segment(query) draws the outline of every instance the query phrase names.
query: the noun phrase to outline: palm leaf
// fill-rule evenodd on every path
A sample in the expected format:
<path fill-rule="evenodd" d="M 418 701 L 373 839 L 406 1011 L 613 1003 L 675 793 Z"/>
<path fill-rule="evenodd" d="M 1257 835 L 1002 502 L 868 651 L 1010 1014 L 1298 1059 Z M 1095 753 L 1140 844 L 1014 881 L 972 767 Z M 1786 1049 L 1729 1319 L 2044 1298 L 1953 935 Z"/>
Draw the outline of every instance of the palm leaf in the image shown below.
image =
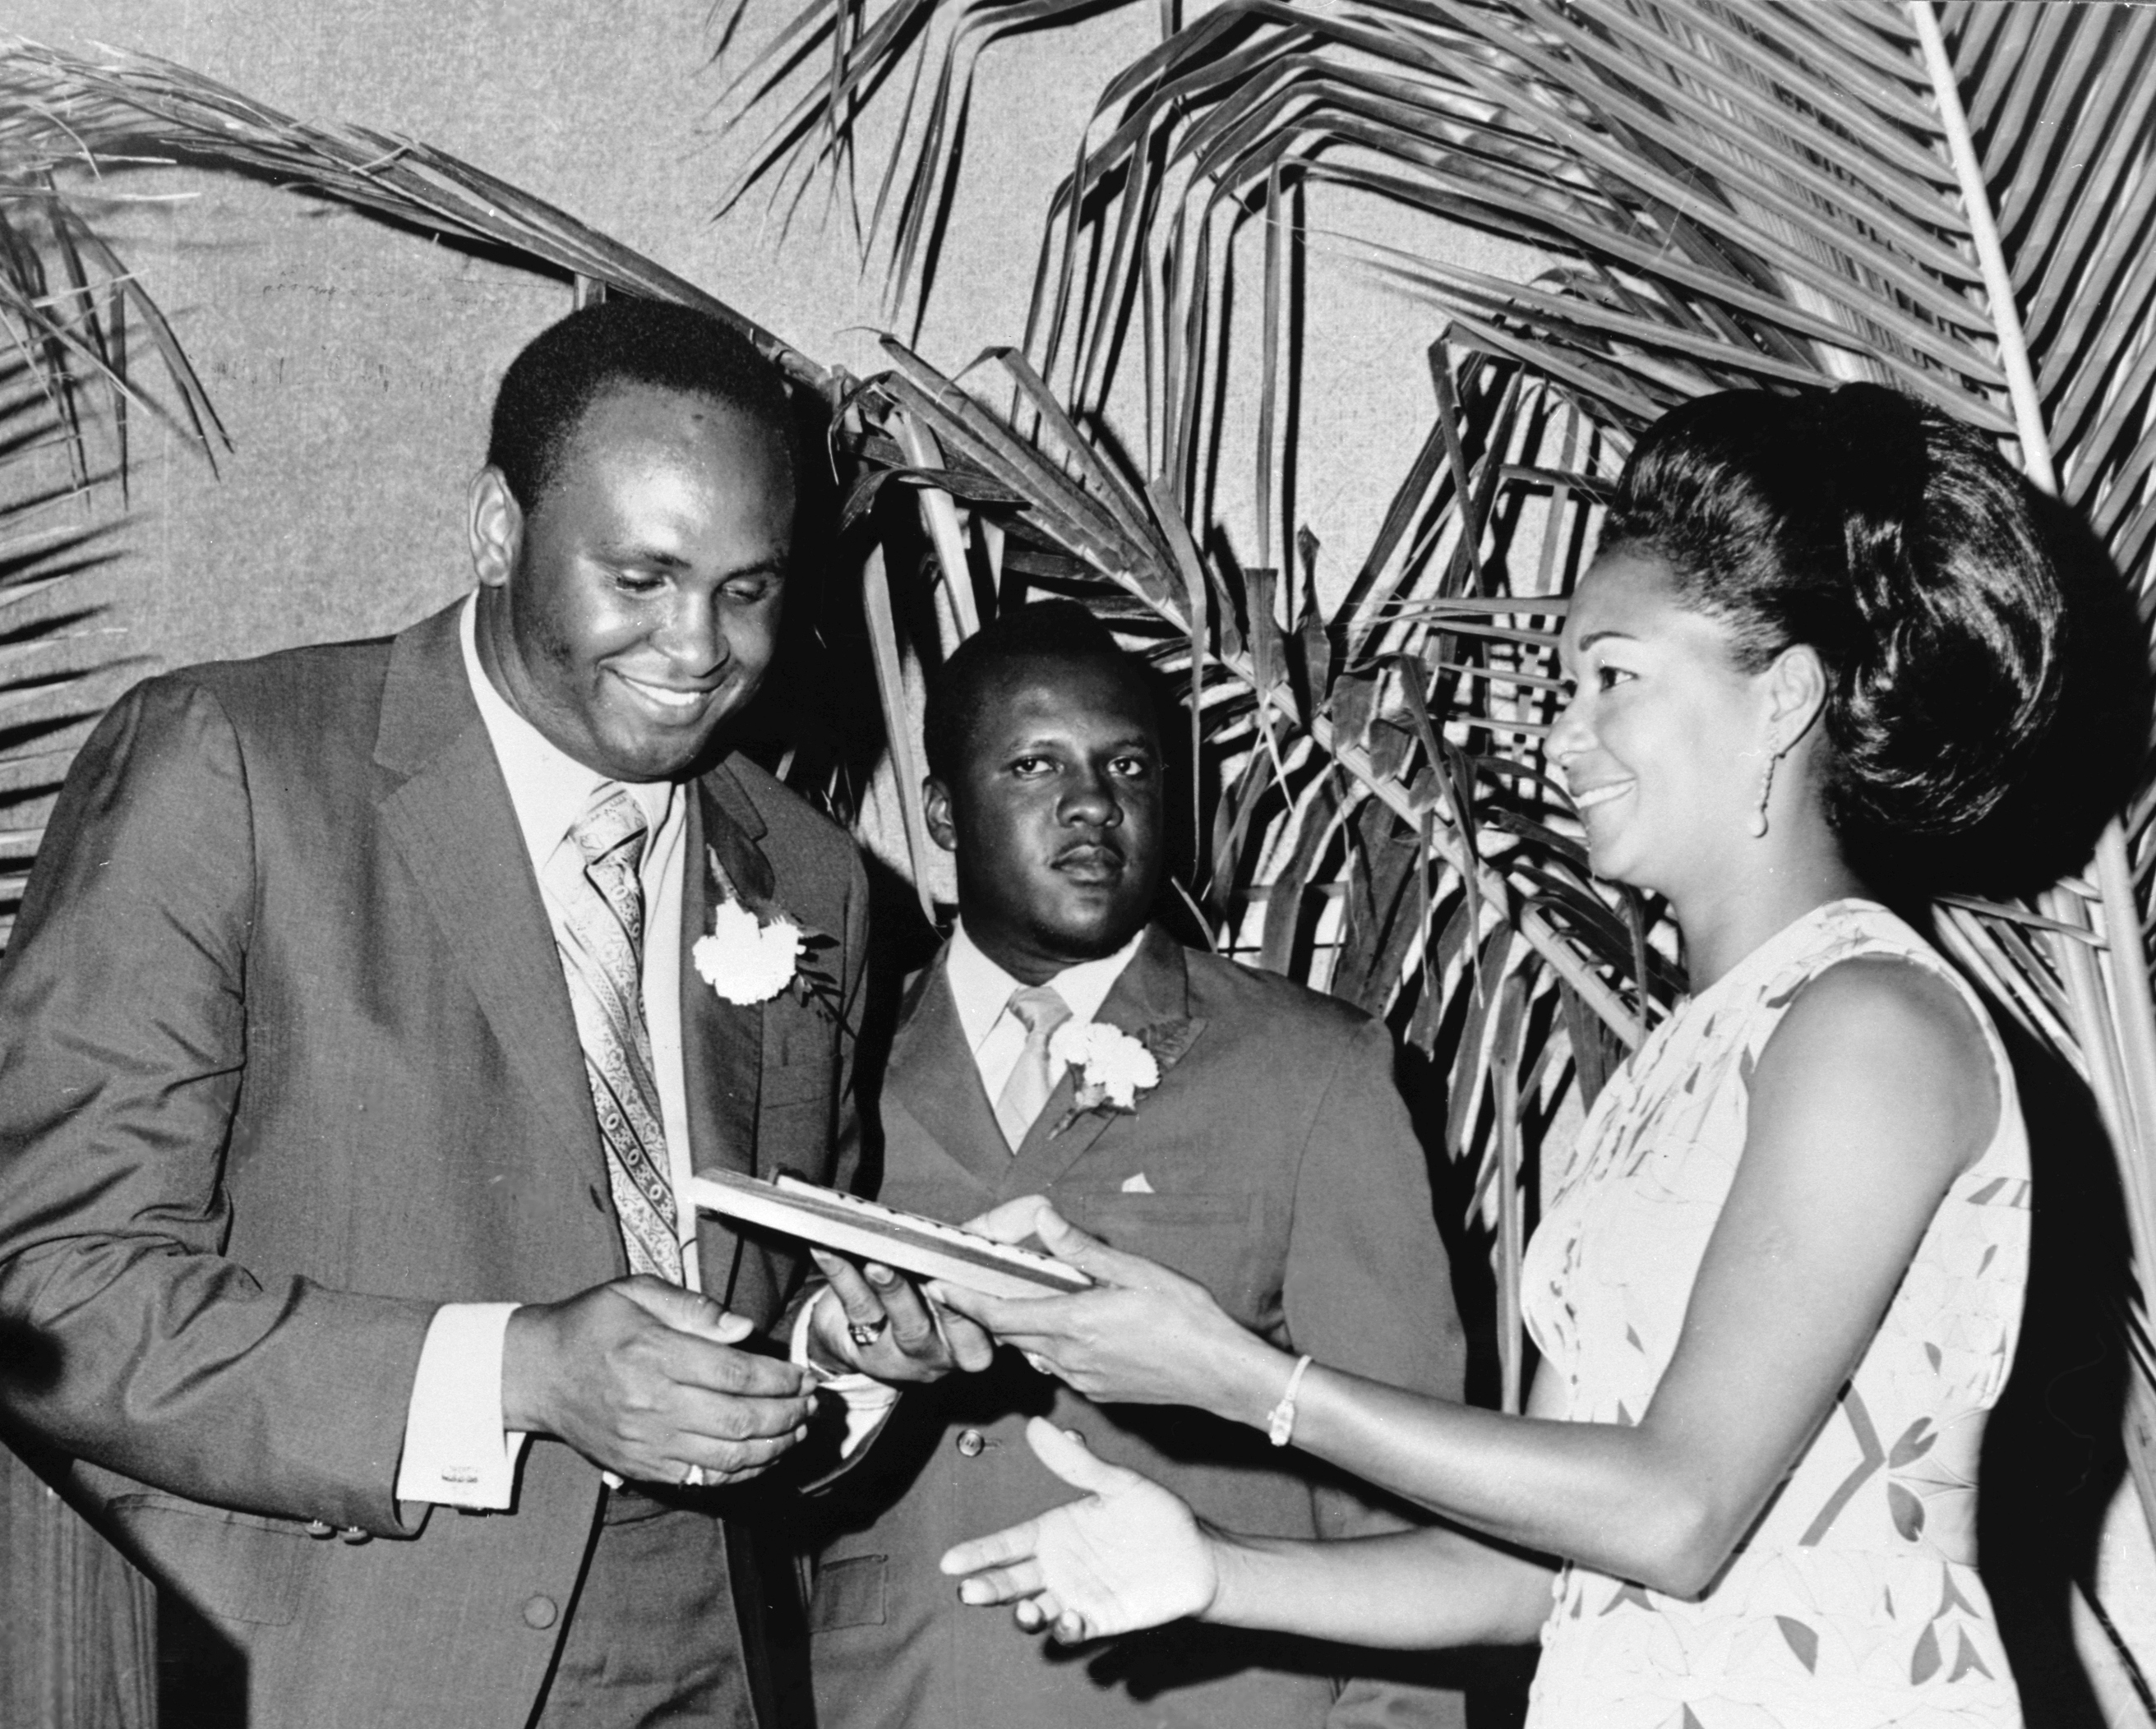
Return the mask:
<path fill-rule="evenodd" d="M 832 382 L 825 370 L 717 298 L 549 203 L 444 151 L 358 126 L 301 121 L 169 60 L 110 50 L 78 57 L 17 37 L 0 37 L 0 160 L 55 161 L 102 156 L 131 162 L 192 162 L 249 172 L 438 236 L 504 252 L 534 268 L 604 285 L 620 292 L 692 305 L 742 330 L 797 382 L 822 392 Z"/>
<path fill-rule="evenodd" d="M 49 805 L 74 752 L 130 664 L 102 615 L 101 572 L 118 553 L 104 503 L 123 504 L 130 470 L 131 413 L 142 412 L 172 426 L 212 460 L 224 436 L 200 382 L 163 316 L 100 231 L 126 201 L 108 189 L 65 186 L 61 177 L 81 153 L 75 141 L 46 129 L 42 142 L 0 142 L 0 947 L 4 947 Z M 162 387 L 148 387 L 136 361 L 141 349 L 154 356 Z"/>
<path fill-rule="evenodd" d="M 130 409 L 140 408 L 171 424 L 211 459 L 224 436 L 205 392 L 159 309 L 100 234 L 95 221 L 125 202 L 112 196 L 61 188 L 49 151 L 0 144 L 0 318 L 8 325 L 10 350 L 27 362 L 51 403 L 77 485 L 86 485 L 102 459 L 92 451 L 91 426 L 102 423 L 111 441 L 112 479 L 126 484 Z M 158 357 L 170 397 L 146 390 L 131 364 L 131 331 Z"/>
<path fill-rule="evenodd" d="M 54 483 L 49 478 L 56 464 L 72 470 L 85 453 L 90 434 L 48 369 L 49 362 L 26 342 L 12 353 L 0 354 L 0 947 L 4 947 L 49 807 L 76 746 L 118 690 L 117 680 L 128 669 L 102 616 L 105 593 L 98 576 L 116 555 L 110 522 L 90 517 L 91 484 L 110 477 L 98 472 Z"/>

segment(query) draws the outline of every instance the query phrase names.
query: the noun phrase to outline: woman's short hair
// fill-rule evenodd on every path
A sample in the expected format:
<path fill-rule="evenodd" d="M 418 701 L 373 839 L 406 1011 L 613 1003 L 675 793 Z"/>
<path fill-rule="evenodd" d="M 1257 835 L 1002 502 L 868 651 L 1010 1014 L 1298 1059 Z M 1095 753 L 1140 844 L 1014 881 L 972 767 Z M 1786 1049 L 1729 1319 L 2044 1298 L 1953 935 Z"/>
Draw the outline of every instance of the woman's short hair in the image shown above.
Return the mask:
<path fill-rule="evenodd" d="M 2033 490 L 2005 464 L 1990 438 L 1912 398 L 1875 384 L 1781 394 L 1732 390 L 1672 409 L 1644 434 L 1623 471 L 1600 546 L 1653 553 L 1669 567 L 1683 603 L 1728 626 L 1740 664 L 1756 671 L 1793 644 L 1816 651 L 1830 680 L 1824 716 L 1825 815 L 1856 851 L 1938 854 L 1937 842 L 1970 834 L 1992 820 L 2039 759 L 2063 703 L 2069 658 L 2066 588 Z"/>

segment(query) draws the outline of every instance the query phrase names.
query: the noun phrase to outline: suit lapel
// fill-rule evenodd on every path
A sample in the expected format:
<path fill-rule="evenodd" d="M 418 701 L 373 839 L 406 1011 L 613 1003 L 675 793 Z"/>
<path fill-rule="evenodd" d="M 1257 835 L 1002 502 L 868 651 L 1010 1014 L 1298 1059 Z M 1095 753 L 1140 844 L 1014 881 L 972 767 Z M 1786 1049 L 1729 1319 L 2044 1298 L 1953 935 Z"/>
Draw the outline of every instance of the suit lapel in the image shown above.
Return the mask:
<path fill-rule="evenodd" d="M 713 909 L 720 897 L 709 858 L 715 854 L 730 883 L 752 903 L 768 901 L 775 890 L 775 874 L 758 844 L 765 824 L 723 766 L 702 777 L 692 788 L 685 838 L 680 988 L 685 1102 L 692 1164 L 757 1174 L 757 1127 L 762 1066 L 765 1007 L 726 1002 L 696 972 L 690 953 L 696 942 L 711 929 Z M 713 1214 L 698 1220 L 699 1256 L 705 1289 L 724 1300 L 737 1250 L 737 1238 Z"/>
<path fill-rule="evenodd" d="M 894 1040 L 885 1090 L 911 1114 L 937 1146 L 993 1189 L 1003 1184 L 1014 1160 L 981 1084 L 973 1051 L 968 1045 L 946 972 L 948 943 L 910 988 Z"/>
<path fill-rule="evenodd" d="M 723 762 L 698 780 L 705 844 L 717 857 L 732 884 L 751 906 L 760 910 L 772 902 L 777 893 L 776 872 L 759 844 L 766 833 L 766 823 L 729 766 Z M 708 877 L 708 860 L 697 861 Z"/>
<path fill-rule="evenodd" d="M 1139 949 L 1111 991 L 1096 1019 L 1134 1035 L 1164 1023 L 1175 1023 L 1179 1046 L 1169 1057 L 1179 1056 L 1203 1030 L 1203 1023 L 1188 1020 L 1188 974 L 1180 945 L 1158 926 L 1149 927 Z M 1073 1108 L 1077 1081 L 1075 1071 L 1065 1070 L 998 1185 L 1006 1196 L 1044 1192 L 1092 1147 L 1118 1114 L 1099 1108 L 1080 1115 L 1059 1133 L 1055 1131 Z"/>
<path fill-rule="evenodd" d="M 392 646 L 375 757 L 390 780 L 377 805 L 386 828 L 418 885 L 452 956 L 501 1046 L 553 1130 L 556 1148 L 585 1182 L 603 1172 L 597 1123 L 554 940 L 506 785 L 465 677 L 458 631 L 458 603 L 401 634 Z"/>

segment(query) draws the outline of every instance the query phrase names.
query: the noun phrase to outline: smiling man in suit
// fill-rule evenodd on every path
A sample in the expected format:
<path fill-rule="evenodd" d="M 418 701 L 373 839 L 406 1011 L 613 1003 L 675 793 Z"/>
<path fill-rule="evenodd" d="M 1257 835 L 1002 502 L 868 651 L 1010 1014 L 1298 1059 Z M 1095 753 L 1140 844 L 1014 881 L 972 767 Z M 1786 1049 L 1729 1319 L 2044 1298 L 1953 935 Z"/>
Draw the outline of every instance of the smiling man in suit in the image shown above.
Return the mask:
<path fill-rule="evenodd" d="M 1185 949 L 1148 919 L 1162 873 L 1161 740 L 1152 697 L 1135 664 L 1082 607 L 1051 601 L 1011 611 L 961 647 L 932 687 L 927 717 L 930 832 L 955 857 L 961 921 L 949 943 L 909 988 L 883 1091 L 884 1202 L 958 1222 L 1019 1196 L 1042 1194 L 1086 1229 L 1202 1280 L 1236 1317 L 1296 1352 L 1342 1353 L 1362 1375 L 1457 1396 L 1463 1348 L 1421 1153 L 1392 1081 L 1393 1042 L 1381 1024 L 1283 979 Z M 834 1492 L 812 1603 L 813 1667 L 821 1729 L 882 1729 L 890 1724 L 1200 1725 L 1255 1729 L 1460 1722 L 1458 1696 L 1333 1675 L 1327 1650 L 1183 1625 L 1073 1659 L 960 1605 L 937 1562 L 953 1542 L 1027 1518 L 1069 1497 L 1024 1442 L 1029 1414 L 1082 1429 L 1100 1455 L 1168 1482 L 1204 1516 L 1286 1537 L 1396 1529 L 1398 1521 L 1245 1431 L 1180 1410 L 1097 1409 L 1004 1350 L 988 1372 L 906 1394 L 870 1457 Z M 1101 1095 L 1112 1077 L 1138 1085 L 1132 1111 Z M 839 1280 L 842 1299 L 866 1313 L 859 1283 Z"/>
<path fill-rule="evenodd" d="M 692 1167 L 793 1167 L 843 1183 L 855 1158 L 851 1073 L 865 938 L 862 867 L 844 834 L 727 746 L 726 730 L 770 664 L 791 551 L 796 494 L 783 383 L 742 336 L 696 311 L 622 300 L 582 310 L 534 340 L 505 375 L 468 517 L 478 592 L 396 637 L 194 668 L 145 683 L 121 701 L 85 747 L 54 814 L 0 977 L 0 1317 L 29 1331 L 56 1365 L 36 1387 L 0 1380 L 6 1413 L 69 1459 L 74 1490 L 147 1570 L 204 1617 L 246 1671 L 246 1720 L 261 1726 L 775 1724 L 763 1621 L 770 1595 L 733 1492 L 802 1439 L 815 1404 L 804 1369 L 747 1338 L 778 1321 L 801 1269 L 698 1219 L 683 1189 Z M 804 963 L 820 977 L 771 993 L 695 947 L 725 900 L 820 936 Z M 947 1367 L 945 1337 L 901 1285 L 874 1342 L 824 1341 L 844 1367 L 903 1380 Z"/>

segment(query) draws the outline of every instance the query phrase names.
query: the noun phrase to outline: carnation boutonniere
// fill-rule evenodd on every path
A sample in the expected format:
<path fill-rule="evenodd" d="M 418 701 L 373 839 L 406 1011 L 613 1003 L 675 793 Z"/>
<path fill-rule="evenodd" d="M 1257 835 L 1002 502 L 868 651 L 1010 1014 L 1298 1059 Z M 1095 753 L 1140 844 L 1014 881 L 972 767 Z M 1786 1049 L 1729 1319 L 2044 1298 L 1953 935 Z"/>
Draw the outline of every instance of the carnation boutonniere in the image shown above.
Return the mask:
<path fill-rule="evenodd" d="M 791 988 L 841 1020 L 838 983 L 821 963 L 821 951 L 834 946 L 835 940 L 787 914 L 775 902 L 755 906 L 741 893 L 714 850 L 707 849 L 707 862 L 720 896 L 714 909 L 712 931 L 693 944 L 690 958 L 698 973 L 723 1001 L 744 1007 L 764 1003 Z"/>
<path fill-rule="evenodd" d="M 1054 1139 L 1089 1111 L 1135 1115 L 1141 1099 L 1159 1085 L 1163 1072 L 1188 1047 L 1188 1022 L 1173 1021 L 1157 1024 L 1132 1034 L 1106 1023 L 1066 1024 L 1052 1035 L 1048 1049 L 1050 1059 L 1065 1064 L 1075 1075 L 1073 1104 L 1050 1133 Z"/>

